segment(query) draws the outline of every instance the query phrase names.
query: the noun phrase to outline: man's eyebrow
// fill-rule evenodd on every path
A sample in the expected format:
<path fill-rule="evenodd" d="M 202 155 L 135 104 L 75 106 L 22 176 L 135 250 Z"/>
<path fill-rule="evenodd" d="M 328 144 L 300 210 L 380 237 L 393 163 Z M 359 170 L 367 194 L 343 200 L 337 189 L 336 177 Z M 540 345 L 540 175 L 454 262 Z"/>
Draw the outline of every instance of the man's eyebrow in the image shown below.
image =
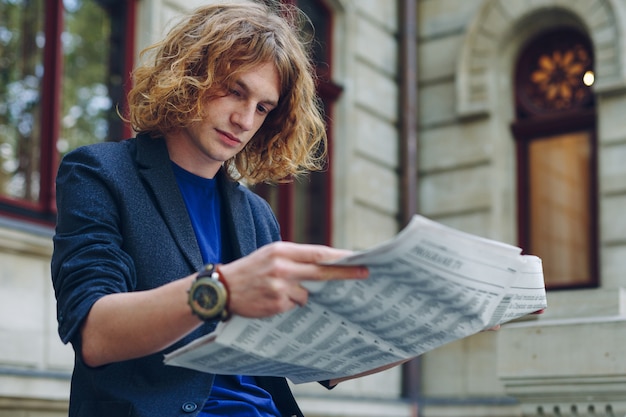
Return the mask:
<path fill-rule="evenodd" d="M 250 94 L 250 89 L 248 85 L 243 81 L 242 80 L 238 80 L 234 83 L 243 90 L 246 94 Z M 273 107 L 277 107 L 278 106 L 278 102 L 274 100 L 268 99 L 263 99 L 265 100 L 261 100 L 261 102 L 268 105 Z"/>

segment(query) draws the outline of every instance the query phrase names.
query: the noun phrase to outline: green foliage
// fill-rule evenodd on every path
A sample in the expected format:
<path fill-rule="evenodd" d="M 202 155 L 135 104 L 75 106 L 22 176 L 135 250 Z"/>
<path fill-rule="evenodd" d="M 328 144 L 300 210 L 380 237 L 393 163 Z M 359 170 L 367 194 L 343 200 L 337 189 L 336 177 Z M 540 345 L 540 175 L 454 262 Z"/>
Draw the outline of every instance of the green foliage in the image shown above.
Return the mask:
<path fill-rule="evenodd" d="M 108 133 L 108 112 L 113 109 L 108 90 L 109 64 L 109 44 L 111 32 L 110 18 L 94 0 L 74 0 L 66 3 L 66 11 L 64 17 L 65 26 L 62 37 L 63 59 L 63 79 L 61 99 L 62 116 L 61 123 L 62 128 L 58 146 L 61 152 L 86 144 L 106 140 Z"/>
<path fill-rule="evenodd" d="M 43 85 L 45 33 L 45 5 L 51 0 L 0 0 L 0 195 L 33 201 L 38 199 L 40 157 L 58 159 L 50 155 L 40 155 L 41 141 L 50 141 L 59 134 L 56 146 L 61 155 L 77 146 L 107 140 L 109 133 L 109 121 L 116 107 L 110 99 L 111 63 L 122 58 L 111 56 L 111 34 L 113 29 L 111 16 L 94 0 L 64 0 L 64 25 L 61 37 L 62 72 L 60 94 L 60 132 L 49 132 L 41 129 L 41 113 L 50 109 L 42 109 L 40 104 L 44 88 L 54 88 Z"/>

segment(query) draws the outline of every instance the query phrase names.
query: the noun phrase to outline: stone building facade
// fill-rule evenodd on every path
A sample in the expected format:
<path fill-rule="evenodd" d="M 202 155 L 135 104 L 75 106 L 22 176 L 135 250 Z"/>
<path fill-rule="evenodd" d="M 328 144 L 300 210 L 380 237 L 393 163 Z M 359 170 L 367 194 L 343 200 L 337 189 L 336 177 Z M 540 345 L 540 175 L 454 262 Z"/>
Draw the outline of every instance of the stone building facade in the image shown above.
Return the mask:
<path fill-rule="evenodd" d="M 493 332 L 485 332 L 429 352 L 404 369 L 399 368 L 342 384 L 330 392 L 313 383 L 293 387 L 307 417 L 433 417 L 622 416 L 626 415 L 626 359 L 620 354 L 626 341 L 626 275 L 626 216 L 626 133 L 623 114 L 626 110 L 626 0 L 322 0 L 332 14 L 332 81 L 342 87 L 332 113 L 332 245 L 363 250 L 395 235 L 409 214 L 403 203 L 421 214 L 462 230 L 517 245 L 519 241 L 516 144 L 510 125 L 516 120 L 514 74 L 518 55 L 530 38 L 556 27 L 573 27 L 590 37 L 594 52 L 597 171 L 598 270 L 597 285 L 548 292 L 548 311 Z M 65 415 L 73 353 L 58 340 L 49 268 L 52 229 L 21 218 L 0 216 L 0 417 L 59 417 Z M 177 14 L 209 0 L 136 0 L 135 51 L 158 39 Z M 413 164 L 405 162 L 407 139 L 417 145 Z M 415 12 L 414 25 L 406 25 L 406 10 Z M 411 39 L 409 54 L 402 46 L 401 39 Z M 406 105 L 406 96 L 416 98 L 415 108 Z"/>

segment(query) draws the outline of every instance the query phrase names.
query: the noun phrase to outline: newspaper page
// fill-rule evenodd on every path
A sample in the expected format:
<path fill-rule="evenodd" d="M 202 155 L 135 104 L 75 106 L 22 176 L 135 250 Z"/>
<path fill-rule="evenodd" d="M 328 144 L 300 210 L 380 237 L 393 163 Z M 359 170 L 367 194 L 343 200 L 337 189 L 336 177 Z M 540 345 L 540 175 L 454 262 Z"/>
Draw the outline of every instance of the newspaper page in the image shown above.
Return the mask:
<path fill-rule="evenodd" d="M 415 357 L 452 341 L 466 337 L 488 328 L 545 308 L 546 299 L 541 260 L 534 256 L 521 254 L 520 248 L 458 231 L 416 215 L 408 226 L 389 242 L 340 260 L 335 264 L 368 266 L 370 273 L 366 280 L 345 280 L 303 283 L 310 293 L 308 303 L 304 306 L 266 319 L 248 319 L 237 317 L 219 325 L 215 331 L 166 356 L 164 363 L 213 373 L 287 377 L 295 383 L 334 379 L 356 374 Z"/>

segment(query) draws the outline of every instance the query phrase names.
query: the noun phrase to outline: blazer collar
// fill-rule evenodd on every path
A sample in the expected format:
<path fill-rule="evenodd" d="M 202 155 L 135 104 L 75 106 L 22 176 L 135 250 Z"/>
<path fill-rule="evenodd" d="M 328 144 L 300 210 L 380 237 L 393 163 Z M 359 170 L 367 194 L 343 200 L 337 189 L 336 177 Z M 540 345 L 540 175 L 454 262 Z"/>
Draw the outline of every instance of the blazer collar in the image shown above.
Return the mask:
<path fill-rule="evenodd" d="M 153 138 L 139 133 L 137 137 L 137 161 L 140 172 L 154 195 L 155 200 L 172 235 L 184 254 L 193 270 L 199 270 L 202 266 L 202 256 L 186 208 L 171 167 L 171 163 L 165 142 L 163 138 Z M 231 259 L 224 259 L 224 261 L 230 261 L 248 254 L 257 249 L 250 234 L 254 232 L 254 219 L 245 195 L 240 188 L 240 184 L 229 179 L 222 167 L 216 176 L 221 197 L 223 212 L 222 232 L 224 245 L 228 245 L 226 251 Z"/>
<path fill-rule="evenodd" d="M 165 142 L 163 138 L 152 138 L 147 135 L 139 134 L 136 139 L 137 147 L 137 160 L 139 171 L 152 193 L 159 210 L 173 237 L 193 270 L 197 271 L 203 266 L 202 257 L 186 207 L 172 170 L 171 163 Z"/>

